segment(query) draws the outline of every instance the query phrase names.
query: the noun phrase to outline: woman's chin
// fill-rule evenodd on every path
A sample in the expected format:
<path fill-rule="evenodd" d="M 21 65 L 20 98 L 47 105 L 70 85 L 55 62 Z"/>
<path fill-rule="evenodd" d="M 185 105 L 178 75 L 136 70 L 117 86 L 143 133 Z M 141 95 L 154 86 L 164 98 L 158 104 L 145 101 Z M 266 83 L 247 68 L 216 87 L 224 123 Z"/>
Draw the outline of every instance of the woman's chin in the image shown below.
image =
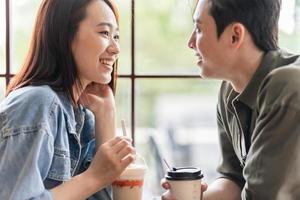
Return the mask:
<path fill-rule="evenodd" d="M 109 77 L 101 77 L 103 78 L 96 80 L 98 81 L 94 81 L 100 84 L 106 84 L 110 83 L 112 79 L 110 75 Z"/>

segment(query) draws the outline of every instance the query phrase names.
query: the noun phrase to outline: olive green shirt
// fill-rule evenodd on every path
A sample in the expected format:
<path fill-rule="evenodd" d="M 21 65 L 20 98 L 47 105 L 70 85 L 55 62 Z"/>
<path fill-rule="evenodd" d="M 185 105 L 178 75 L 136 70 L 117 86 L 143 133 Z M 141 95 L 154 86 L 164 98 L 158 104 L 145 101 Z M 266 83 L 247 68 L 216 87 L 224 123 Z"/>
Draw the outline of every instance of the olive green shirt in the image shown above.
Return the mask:
<path fill-rule="evenodd" d="M 218 106 L 218 123 L 221 152 L 221 161 L 218 171 L 226 178 L 233 180 L 241 187 L 242 191 L 241 198 L 244 200 L 293 200 L 300 199 L 300 58 L 296 55 L 290 54 L 281 50 L 269 52 L 265 54 L 260 65 L 247 86 L 244 91 L 240 94 L 234 91 L 230 83 L 223 82 L 220 90 Z"/>

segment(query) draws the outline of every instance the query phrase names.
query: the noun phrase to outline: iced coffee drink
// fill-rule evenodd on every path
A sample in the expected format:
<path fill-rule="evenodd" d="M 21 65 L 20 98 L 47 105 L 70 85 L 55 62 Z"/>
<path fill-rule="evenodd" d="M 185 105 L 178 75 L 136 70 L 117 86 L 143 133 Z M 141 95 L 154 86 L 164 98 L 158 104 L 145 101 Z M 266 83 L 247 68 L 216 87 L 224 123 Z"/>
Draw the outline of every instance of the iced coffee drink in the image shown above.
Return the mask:
<path fill-rule="evenodd" d="M 144 176 L 147 168 L 145 164 L 146 163 L 140 164 L 138 164 L 134 163 L 129 165 L 116 181 L 114 181 L 112 185 L 113 187 L 113 200 L 142 200 L 142 195 L 144 180 Z"/>

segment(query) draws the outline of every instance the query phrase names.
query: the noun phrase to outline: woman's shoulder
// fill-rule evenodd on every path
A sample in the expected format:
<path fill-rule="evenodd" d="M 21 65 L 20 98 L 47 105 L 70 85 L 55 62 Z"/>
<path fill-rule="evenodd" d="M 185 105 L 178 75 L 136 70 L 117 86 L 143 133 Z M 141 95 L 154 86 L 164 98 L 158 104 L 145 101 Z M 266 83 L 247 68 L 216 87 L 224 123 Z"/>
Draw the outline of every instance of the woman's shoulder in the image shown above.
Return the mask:
<path fill-rule="evenodd" d="M 21 125 L 23 125 L 35 123 L 39 123 L 48 120 L 53 113 L 55 113 L 59 104 L 59 99 L 58 94 L 54 91 L 48 86 L 42 85 L 44 86 L 28 86 L 20 88 L 11 92 L 0 104 L 0 115 L 4 116 L 11 121 L 14 122 L 25 123 Z"/>
<path fill-rule="evenodd" d="M 43 85 L 39 86 L 28 86 L 17 89 L 13 91 L 7 96 L 6 100 L 11 101 L 15 101 L 19 100 L 26 101 L 24 100 L 29 100 L 31 101 L 27 103 L 33 102 L 31 103 L 39 103 L 39 102 L 43 103 L 47 103 L 51 102 L 57 97 L 57 93 L 48 86 L 46 85 Z"/>
<path fill-rule="evenodd" d="M 58 101 L 58 97 L 56 93 L 48 86 L 45 85 L 41 86 L 28 86 L 17 89 L 11 92 L 1 103 L 1 110 L 7 110 L 11 109 L 20 111 L 25 110 L 32 110 L 32 111 L 37 108 L 40 110 L 43 108 L 46 108 L 52 105 L 53 103 Z"/>

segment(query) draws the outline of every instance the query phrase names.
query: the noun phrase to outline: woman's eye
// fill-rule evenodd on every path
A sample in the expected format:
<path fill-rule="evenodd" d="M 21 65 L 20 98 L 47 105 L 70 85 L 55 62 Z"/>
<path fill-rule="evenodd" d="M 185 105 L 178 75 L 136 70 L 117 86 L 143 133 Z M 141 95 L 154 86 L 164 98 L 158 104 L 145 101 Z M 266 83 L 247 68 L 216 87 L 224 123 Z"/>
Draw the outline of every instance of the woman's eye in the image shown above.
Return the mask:
<path fill-rule="evenodd" d="M 100 34 L 102 34 L 106 36 L 109 36 L 109 32 L 107 31 L 101 31 Z"/>

